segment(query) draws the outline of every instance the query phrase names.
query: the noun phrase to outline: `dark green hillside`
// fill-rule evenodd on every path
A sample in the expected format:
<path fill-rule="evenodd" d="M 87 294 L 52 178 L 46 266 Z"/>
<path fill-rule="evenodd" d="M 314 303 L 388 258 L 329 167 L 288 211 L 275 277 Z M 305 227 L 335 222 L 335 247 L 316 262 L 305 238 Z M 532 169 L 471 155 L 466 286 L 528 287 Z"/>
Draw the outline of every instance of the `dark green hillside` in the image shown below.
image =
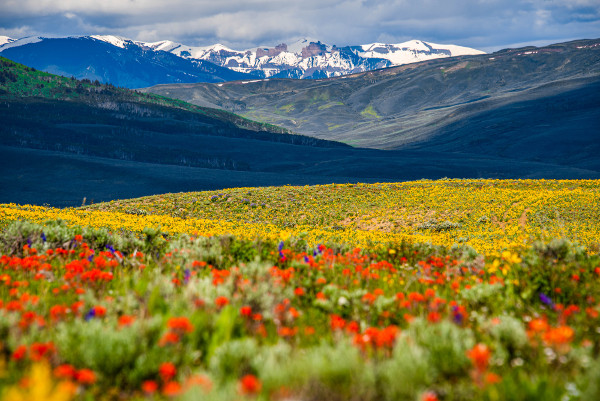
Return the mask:
<path fill-rule="evenodd" d="M 179 110 L 175 112 L 185 115 L 180 111 L 191 111 L 199 118 L 211 119 L 214 124 L 219 120 L 221 124 L 256 131 L 262 131 L 274 133 L 288 133 L 289 131 L 273 125 L 256 122 L 226 111 L 201 107 L 176 99 L 166 98 L 159 95 L 146 94 L 108 84 L 102 84 L 98 81 L 78 80 L 43 72 L 14 62 L 0 56 L 0 101 L 13 101 L 17 99 L 28 98 L 52 100 L 65 100 L 107 109 L 118 107 L 128 107 L 122 105 L 143 105 L 148 107 L 161 106 Z"/>
<path fill-rule="evenodd" d="M 567 165 L 598 166 L 593 160 L 580 160 L 566 154 L 572 151 L 572 146 L 563 147 L 566 135 L 579 149 L 585 148 L 597 156 L 600 144 L 600 91 L 596 90 L 600 79 L 600 39 L 569 42 L 540 48 L 532 47 L 504 50 L 491 54 L 440 59 L 342 77 L 315 81 L 273 80 L 250 83 L 231 82 L 215 85 L 209 84 L 161 85 L 143 90 L 189 101 L 196 104 L 223 108 L 257 120 L 277 124 L 306 135 L 348 143 L 354 146 L 384 149 L 435 149 L 528 160 L 543 160 Z M 533 143 L 538 148 L 531 155 L 526 151 Z"/>

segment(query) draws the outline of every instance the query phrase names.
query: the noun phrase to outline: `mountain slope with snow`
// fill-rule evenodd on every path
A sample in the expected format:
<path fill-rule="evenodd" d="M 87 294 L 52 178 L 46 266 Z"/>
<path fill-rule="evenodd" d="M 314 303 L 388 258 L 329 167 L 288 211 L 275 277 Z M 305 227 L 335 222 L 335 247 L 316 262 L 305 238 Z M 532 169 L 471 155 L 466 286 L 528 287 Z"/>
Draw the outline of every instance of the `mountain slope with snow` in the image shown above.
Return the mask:
<path fill-rule="evenodd" d="M 214 82 L 253 78 L 309 78 L 318 79 L 345 75 L 428 60 L 436 58 L 482 54 L 479 50 L 453 45 L 442 45 L 416 40 L 396 44 L 374 43 L 362 45 L 340 47 L 323 43 L 315 39 L 303 38 L 289 44 L 282 43 L 274 47 L 259 47 L 243 50 L 235 50 L 221 44 L 201 47 L 194 47 L 167 40 L 152 42 L 137 41 L 114 35 L 93 35 L 89 36 L 58 38 L 28 37 L 16 40 L 6 37 L 0 37 L 0 53 L 7 57 L 49 72 L 108 82 L 133 88 L 163 83 L 186 82 Z M 148 70 L 165 63 L 165 58 L 169 58 L 164 71 L 153 78 L 148 77 Z M 125 60 L 130 60 L 139 66 L 124 69 Z M 83 64 L 76 59 L 82 54 L 91 56 Z M 113 50 L 109 50 L 99 44 L 109 45 Z M 174 68 L 170 74 L 167 68 Z"/>
<path fill-rule="evenodd" d="M 340 47 L 328 45 L 312 39 L 301 39 L 289 45 L 284 43 L 271 48 L 261 47 L 238 51 L 220 44 L 204 47 L 192 47 L 169 41 L 163 41 L 152 43 L 135 42 L 153 49 L 166 51 L 187 59 L 205 60 L 233 70 L 265 77 L 312 78 L 320 78 L 337 76 L 445 57 L 485 54 L 481 51 L 456 45 L 442 45 L 416 40 L 395 44 L 374 43 L 365 45 Z M 107 37 L 107 41 L 113 39 Z"/>
<path fill-rule="evenodd" d="M 38 37 L 29 37 L 16 40 L 0 46 L 0 55 L 15 61 L 43 71 L 65 76 L 91 80 L 131 88 L 138 88 L 159 84 L 174 83 L 219 82 L 252 78 L 251 76 L 222 67 L 205 60 L 193 60 L 182 58 L 168 52 L 156 51 L 141 43 L 114 36 L 50 38 Z"/>

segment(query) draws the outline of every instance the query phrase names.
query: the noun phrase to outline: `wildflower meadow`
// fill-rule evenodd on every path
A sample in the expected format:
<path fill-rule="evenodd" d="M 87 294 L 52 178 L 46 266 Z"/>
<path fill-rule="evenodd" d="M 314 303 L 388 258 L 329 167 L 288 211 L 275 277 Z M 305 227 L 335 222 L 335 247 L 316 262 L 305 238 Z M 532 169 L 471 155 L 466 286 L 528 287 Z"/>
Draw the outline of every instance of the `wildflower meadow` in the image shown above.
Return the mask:
<path fill-rule="evenodd" d="M 600 400 L 600 184 L 590 180 L 442 180 L 400 183 L 230 189 L 218 191 L 172 194 L 88 205 L 67 209 L 11 204 L 0 205 L 0 400 L 245 400 Z"/>

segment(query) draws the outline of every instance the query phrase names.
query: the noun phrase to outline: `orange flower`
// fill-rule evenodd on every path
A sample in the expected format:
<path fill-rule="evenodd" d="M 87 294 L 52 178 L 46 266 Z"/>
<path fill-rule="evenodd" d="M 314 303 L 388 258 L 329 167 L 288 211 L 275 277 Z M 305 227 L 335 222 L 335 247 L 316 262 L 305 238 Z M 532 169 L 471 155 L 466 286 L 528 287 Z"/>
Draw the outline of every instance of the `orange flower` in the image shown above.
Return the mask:
<path fill-rule="evenodd" d="M 229 302 L 228 298 L 224 296 L 220 296 L 215 299 L 215 304 L 220 308 L 228 304 Z"/>
<path fill-rule="evenodd" d="M 187 317 L 173 317 L 168 320 L 167 326 L 172 329 L 178 331 L 189 333 L 193 332 L 194 328 L 190 321 Z"/>
<path fill-rule="evenodd" d="M 148 394 L 152 394 L 157 391 L 158 387 L 158 383 L 155 381 L 151 380 L 147 380 L 143 382 L 141 387 L 144 392 Z"/>
<path fill-rule="evenodd" d="M 341 317 L 337 315 L 333 314 L 331 315 L 330 316 L 330 324 L 331 328 L 333 331 L 337 330 L 341 330 L 345 327 L 346 323 L 346 321 Z"/>
<path fill-rule="evenodd" d="M 297 328 L 281 327 L 278 330 L 278 335 L 281 337 L 292 337 L 296 335 L 297 333 Z"/>
<path fill-rule="evenodd" d="M 69 380 L 75 378 L 75 377 L 77 373 L 76 368 L 71 365 L 67 364 L 63 364 L 56 367 L 53 372 L 55 377 L 59 379 L 67 379 Z"/>
<path fill-rule="evenodd" d="M 169 362 L 165 362 L 160 365 L 159 370 L 159 374 L 160 376 L 164 382 L 168 382 L 175 376 L 177 371 L 175 366 L 173 363 Z"/>
<path fill-rule="evenodd" d="M 484 380 L 486 384 L 495 384 L 501 382 L 501 380 L 502 380 L 500 376 L 494 373 L 493 373 L 490 372 L 485 375 L 485 379 Z"/>
<path fill-rule="evenodd" d="M 135 320 L 135 317 L 128 315 L 123 315 L 119 317 L 118 324 L 120 326 L 128 326 L 132 324 Z"/>
<path fill-rule="evenodd" d="M 176 333 L 169 331 L 159 340 L 159 344 L 160 346 L 164 346 L 168 344 L 174 344 L 178 343 L 180 339 L 178 335 Z"/>
<path fill-rule="evenodd" d="M 548 323 L 543 319 L 534 319 L 529 322 L 528 326 L 530 331 L 534 333 L 542 333 L 547 331 L 549 327 Z"/>
<path fill-rule="evenodd" d="M 262 387 L 262 384 L 258 378 L 252 374 L 248 374 L 241 378 L 239 384 L 240 392 L 243 394 L 255 394 L 259 393 Z"/>
<path fill-rule="evenodd" d="M 305 294 L 305 292 L 303 288 L 301 287 L 299 287 L 295 289 L 294 292 L 296 296 L 301 296 Z"/>
<path fill-rule="evenodd" d="M 471 350 L 467 351 L 467 356 L 472 362 L 476 369 L 481 372 L 487 369 L 491 355 L 489 348 L 484 344 L 480 343 L 475 345 Z"/>
<path fill-rule="evenodd" d="M 38 361 L 54 351 L 55 348 L 52 342 L 46 343 L 33 343 L 30 348 L 31 353 L 30 358 L 35 361 Z"/>
<path fill-rule="evenodd" d="M 423 393 L 421 397 L 421 401 L 438 401 L 438 398 L 436 394 L 432 391 L 428 391 L 424 393 Z"/>
<path fill-rule="evenodd" d="M 250 317 L 252 314 L 252 310 L 250 306 L 244 306 L 240 308 L 240 315 L 246 317 Z"/>
<path fill-rule="evenodd" d="M 311 326 L 306 326 L 304 330 L 304 332 L 306 336 L 310 336 L 314 334 L 315 334 L 315 328 Z"/>
<path fill-rule="evenodd" d="M 162 390 L 162 394 L 168 397 L 172 397 L 177 395 L 180 394 L 181 390 L 181 386 L 178 382 L 172 381 L 170 381 L 165 384 Z"/>
<path fill-rule="evenodd" d="M 95 318 L 96 317 L 104 317 L 106 314 L 106 308 L 102 306 L 95 306 L 93 309 Z"/>
<path fill-rule="evenodd" d="M 568 326 L 561 326 L 556 328 L 553 328 L 546 332 L 543 336 L 544 341 L 548 344 L 553 345 L 562 345 L 570 343 L 573 339 L 574 335 L 574 330 Z"/>
<path fill-rule="evenodd" d="M 85 385 L 89 385 L 93 384 L 96 380 L 96 376 L 94 372 L 92 370 L 88 369 L 82 369 L 78 371 L 77 371 L 75 375 L 76 380 L 80 383 Z"/>
<path fill-rule="evenodd" d="M 51 320 L 55 321 L 60 319 L 66 315 L 66 310 L 67 310 L 66 306 L 60 305 L 55 305 L 50 308 L 49 312 L 50 314 Z"/>
<path fill-rule="evenodd" d="M 429 313 L 427 319 L 430 322 L 435 323 L 440 321 L 441 317 L 440 313 L 432 311 L 432 312 Z"/>
<path fill-rule="evenodd" d="M 204 375 L 197 374 L 189 377 L 186 381 L 185 385 L 186 387 L 197 386 L 201 387 L 205 392 L 209 392 L 212 388 L 212 382 L 210 378 L 208 376 Z"/>
<path fill-rule="evenodd" d="M 20 345 L 22 346 L 17 347 L 13 353 L 12 355 L 12 359 L 16 360 L 20 360 L 24 358 L 26 356 L 27 352 L 27 347 L 24 345 Z"/>

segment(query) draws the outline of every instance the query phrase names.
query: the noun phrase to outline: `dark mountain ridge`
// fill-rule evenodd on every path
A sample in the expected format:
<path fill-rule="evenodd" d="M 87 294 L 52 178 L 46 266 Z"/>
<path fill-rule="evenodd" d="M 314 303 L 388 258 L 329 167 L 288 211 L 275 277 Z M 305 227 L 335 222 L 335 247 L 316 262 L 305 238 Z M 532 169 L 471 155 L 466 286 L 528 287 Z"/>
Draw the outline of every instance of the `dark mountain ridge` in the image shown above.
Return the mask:
<path fill-rule="evenodd" d="M 68 38 L 45 38 L 38 42 L 8 48 L 1 51 L 2 56 L 37 69 L 59 75 L 81 79 L 99 80 L 101 82 L 131 88 L 138 88 L 163 83 L 218 82 L 233 80 L 248 79 L 250 75 L 225 68 L 204 60 L 188 60 L 164 51 L 157 51 L 127 43 L 122 49 L 106 42 L 89 37 L 70 37 Z"/>

